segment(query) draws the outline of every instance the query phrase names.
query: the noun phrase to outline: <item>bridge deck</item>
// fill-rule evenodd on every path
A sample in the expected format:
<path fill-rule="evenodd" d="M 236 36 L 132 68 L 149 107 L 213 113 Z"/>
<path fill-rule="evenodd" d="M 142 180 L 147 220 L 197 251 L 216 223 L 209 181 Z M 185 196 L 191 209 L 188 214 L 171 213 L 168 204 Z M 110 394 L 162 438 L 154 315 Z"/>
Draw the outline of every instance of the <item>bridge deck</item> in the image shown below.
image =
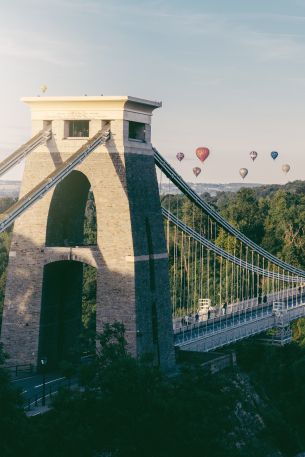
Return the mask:
<path fill-rule="evenodd" d="M 273 311 L 272 303 L 253 308 L 239 312 L 230 313 L 204 322 L 187 326 L 175 334 L 175 345 L 185 350 L 200 351 L 209 351 L 265 331 L 279 325 L 278 317 Z M 303 293 L 298 298 L 291 297 L 288 301 L 287 311 L 282 317 L 281 325 L 287 325 L 292 321 L 300 317 L 305 316 L 305 297 Z"/>

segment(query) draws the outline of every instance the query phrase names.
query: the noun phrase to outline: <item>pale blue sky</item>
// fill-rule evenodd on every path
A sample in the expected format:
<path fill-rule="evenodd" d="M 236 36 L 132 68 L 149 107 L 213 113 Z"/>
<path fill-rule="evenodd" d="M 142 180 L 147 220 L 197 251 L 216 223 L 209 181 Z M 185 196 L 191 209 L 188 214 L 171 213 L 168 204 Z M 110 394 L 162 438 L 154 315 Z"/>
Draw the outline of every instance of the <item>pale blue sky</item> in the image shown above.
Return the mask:
<path fill-rule="evenodd" d="M 0 87 L 0 157 L 3 157 L 28 138 L 30 130 L 29 109 L 19 101 L 21 96 L 37 95 L 41 84 L 48 84 L 48 95 L 130 95 L 163 101 L 163 107 L 155 111 L 152 135 L 154 145 L 173 163 L 177 151 L 185 152 L 186 159 L 179 168 L 184 178 L 194 180 L 191 169 L 198 164 L 193 152 L 197 146 L 206 145 L 211 149 L 211 154 L 198 180 L 209 182 L 239 181 L 238 171 L 241 166 L 249 168 L 248 182 L 285 182 L 281 168 L 282 163 L 291 163 L 290 179 L 305 179 L 305 0 L 191 0 L 187 1 L 89 0 L 1 0 L 0 35 L 1 82 Z M 257 150 L 260 156 L 253 165 L 248 153 L 253 149 Z M 269 156 L 271 150 L 278 150 L 281 156 L 273 163 Z M 7 176 L 12 179 L 20 176 L 20 168 Z"/>

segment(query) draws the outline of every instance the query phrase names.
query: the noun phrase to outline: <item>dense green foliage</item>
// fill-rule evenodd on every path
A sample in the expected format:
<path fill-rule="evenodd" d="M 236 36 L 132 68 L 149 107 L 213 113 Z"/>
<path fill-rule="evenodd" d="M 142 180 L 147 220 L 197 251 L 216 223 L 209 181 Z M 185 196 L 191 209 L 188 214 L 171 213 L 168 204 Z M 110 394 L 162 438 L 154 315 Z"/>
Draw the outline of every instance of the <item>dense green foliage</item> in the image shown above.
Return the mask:
<path fill-rule="evenodd" d="M 28 437 L 28 424 L 23 409 L 23 404 L 21 394 L 14 387 L 11 381 L 9 373 L 1 367 L 5 360 L 5 355 L 3 351 L 1 343 L 0 344 L 0 455 L 4 457 L 15 457 L 23 455 L 24 450 L 24 446 L 30 444 Z"/>
<path fill-rule="evenodd" d="M 243 453 L 235 453 L 234 444 L 230 439 L 219 440 L 218 434 L 212 430 L 221 430 L 223 438 L 232 426 L 227 420 L 233 407 L 232 397 L 226 397 L 225 393 L 219 395 L 221 383 L 204 375 L 199 371 L 186 372 L 174 378 L 170 379 L 161 374 L 158 370 L 136 362 L 124 351 L 117 347 L 115 351 L 107 350 L 106 360 L 102 354 L 91 372 L 93 377 L 87 377 L 86 391 L 82 392 L 72 392 L 58 398 L 52 412 L 35 421 L 35 425 L 39 427 L 40 445 L 37 455 L 43 450 L 47 456 L 61 457 L 68 456 L 91 457 L 99 455 L 106 455 L 120 457 L 162 457 L 191 455 L 200 457 L 204 455 L 215 456 L 242 456 Z M 62 436 L 61 440 L 53 438 L 58 435 Z"/>
<path fill-rule="evenodd" d="M 96 219 L 96 211 L 93 193 L 89 192 L 85 211 L 84 234 L 84 244 L 87 245 L 95 245 L 97 244 L 96 239 L 96 232 L 97 228 Z"/>
<path fill-rule="evenodd" d="M 82 304 L 82 332 L 81 336 L 83 352 L 93 352 L 95 349 L 95 339 L 96 317 L 96 272 L 95 268 L 84 264 L 83 267 L 83 281 Z M 96 211 L 93 193 L 89 192 L 85 213 L 84 232 L 84 245 L 97 245 L 96 236 L 97 236 L 96 232 L 97 228 L 96 221 Z"/>
<path fill-rule="evenodd" d="M 247 372 L 258 394 L 268 405 L 269 412 L 265 415 L 266 424 L 273 437 L 274 443 L 278 446 L 288 455 L 295 455 L 299 452 L 305 450 L 305 418 L 304 414 L 305 404 L 305 393 L 304 389 L 305 369 L 305 349 L 294 343 L 281 348 L 258 346 L 254 344 L 242 343 L 238 349 L 239 355 L 238 359 L 240 368 Z"/>
<path fill-rule="evenodd" d="M 249 237 L 273 254 L 296 266 L 305 267 L 305 186 L 291 191 L 281 189 L 264 197 L 259 197 L 259 189 L 255 190 L 245 189 L 237 193 L 235 197 L 231 201 L 229 205 L 225 205 L 219 208 L 223 215 L 238 228 Z"/>
<path fill-rule="evenodd" d="M 273 254 L 294 265 L 305 268 L 305 182 L 297 181 L 281 187 L 272 185 L 252 189 L 244 188 L 235 193 L 218 193 L 214 198 L 207 195 L 203 196 L 206 201 L 217 210 L 235 227 L 252 240 Z M 201 227 L 206 223 L 206 218 L 202 218 L 201 212 L 195 209 L 186 197 L 182 196 L 163 197 L 163 204 L 170 209 L 173 213 L 177 213 L 184 222 L 193 227 L 199 232 Z M 227 245 L 221 242 L 222 232 L 218 233 L 216 242 L 227 249 Z M 213 226 L 211 231 L 215 231 Z"/>
<path fill-rule="evenodd" d="M 2 426 L 6 432 L 0 441 L 0 457 L 12 457 L 21 455 L 55 457 L 95 457 L 99 456 L 118 457 L 173 457 L 189 455 L 200 457 L 204 455 L 222 457 L 266 457 L 266 452 L 270 447 L 269 443 L 258 446 L 256 434 L 249 436 L 243 432 L 236 410 L 238 404 L 239 380 L 232 371 L 213 377 L 204 373 L 199 367 L 185 368 L 171 377 L 166 376 L 157 369 L 131 358 L 127 352 L 123 326 L 116 323 L 112 325 L 106 325 L 102 334 L 98 336 L 100 349 L 92 364 L 85 367 L 80 374 L 84 386 L 83 390 L 62 391 L 56 398 L 52 410 L 46 414 L 26 420 L 21 410 L 18 396 L 4 378 L 5 371 L 0 369 L 0 399 L 1 411 L 9 423 L 1 422 L 0 431 Z M 12 426 L 17 427 L 14 431 L 18 439 L 12 435 Z M 12 392 L 15 397 L 11 400 Z"/>
<path fill-rule="evenodd" d="M 305 398 L 303 383 L 305 373 L 304 350 L 295 345 L 282 349 L 258 346 L 252 342 L 237 346 L 239 368 L 229 369 L 212 376 L 204 371 L 199 365 L 181 365 L 179 370 L 169 377 L 142 361 L 136 361 L 127 352 L 123 325 L 117 323 L 105 325 L 103 333 L 98 335 L 99 351 L 90 364 L 82 367 L 79 376 L 84 389 L 62 390 L 54 400 L 53 408 L 45 414 L 27 419 L 21 408 L 20 396 L 14 389 L 5 370 L 0 368 L 0 457 L 16 457 L 21 455 L 55 457 L 155 457 L 200 456 L 219 457 L 293 457 L 305 448 L 305 420 L 304 416 Z M 0 355 L 3 361 L 3 354 L 0 349 Z"/>

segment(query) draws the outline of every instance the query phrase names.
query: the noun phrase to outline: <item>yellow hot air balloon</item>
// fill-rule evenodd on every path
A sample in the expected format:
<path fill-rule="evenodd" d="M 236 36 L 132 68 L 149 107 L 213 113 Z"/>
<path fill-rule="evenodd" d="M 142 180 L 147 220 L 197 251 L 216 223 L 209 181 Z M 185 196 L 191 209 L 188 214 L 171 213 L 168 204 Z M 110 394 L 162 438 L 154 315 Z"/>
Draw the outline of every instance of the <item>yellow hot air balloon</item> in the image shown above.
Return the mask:
<path fill-rule="evenodd" d="M 40 86 L 40 89 L 43 94 L 47 91 L 48 88 L 47 85 L 44 84 Z"/>
<path fill-rule="evenodd" d="M 239 173 L 243 180 L 247 175 L 248 173 L 248 170 L 245 168 L 241 168 L 239 171 Z"/>

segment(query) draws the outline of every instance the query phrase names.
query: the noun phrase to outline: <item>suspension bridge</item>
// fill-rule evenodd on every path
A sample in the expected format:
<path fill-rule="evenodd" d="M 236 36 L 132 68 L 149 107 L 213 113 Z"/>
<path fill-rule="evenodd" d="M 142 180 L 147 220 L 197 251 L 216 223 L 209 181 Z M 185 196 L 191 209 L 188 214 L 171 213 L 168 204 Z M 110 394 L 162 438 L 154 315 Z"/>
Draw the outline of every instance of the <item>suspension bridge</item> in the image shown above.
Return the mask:
<path fill-rule="evenodd" d="M 151 114 L 161 103 L 130 97 L 36 97 L 23 99 L 32 109 L 33 137 L 0 164 L 0 176 L 25 158 L 26 162 L 20 199 L 0 216 L 0 232 L 15 223 L 9 261 L 1 338 L 7 351 L 15 363 L 31 363 L 35 366 L 44 353 L 52 360 L 64 359 L 70 347 L 76 344 L 80 324 L 81 280 L 82 270 L 77 267 L 85 262 L 97 269 L 97 305 L 96 330 L 100 331 L 104 322 L 120 321 L 124 323 L 130 350 L 136 356 L 151 352 L 155 362 L 165 367 L 174 363 L 174 346 L 191 351 L 209 351 L 273 329 L 273 340 L 282 345 L 291 340 L 290 322 L 305 315 L 305 271 L 287 263 L 263 249 L 230 224 L 185 182 L 181 176 L 151 144 Z M 97 214 L 97 245 L 83 246 L 84 211 L 89 188 L 93 192 Z M 177 192 L 161 192 L 167 182 L 169 190 L 176 186 Z"/>

